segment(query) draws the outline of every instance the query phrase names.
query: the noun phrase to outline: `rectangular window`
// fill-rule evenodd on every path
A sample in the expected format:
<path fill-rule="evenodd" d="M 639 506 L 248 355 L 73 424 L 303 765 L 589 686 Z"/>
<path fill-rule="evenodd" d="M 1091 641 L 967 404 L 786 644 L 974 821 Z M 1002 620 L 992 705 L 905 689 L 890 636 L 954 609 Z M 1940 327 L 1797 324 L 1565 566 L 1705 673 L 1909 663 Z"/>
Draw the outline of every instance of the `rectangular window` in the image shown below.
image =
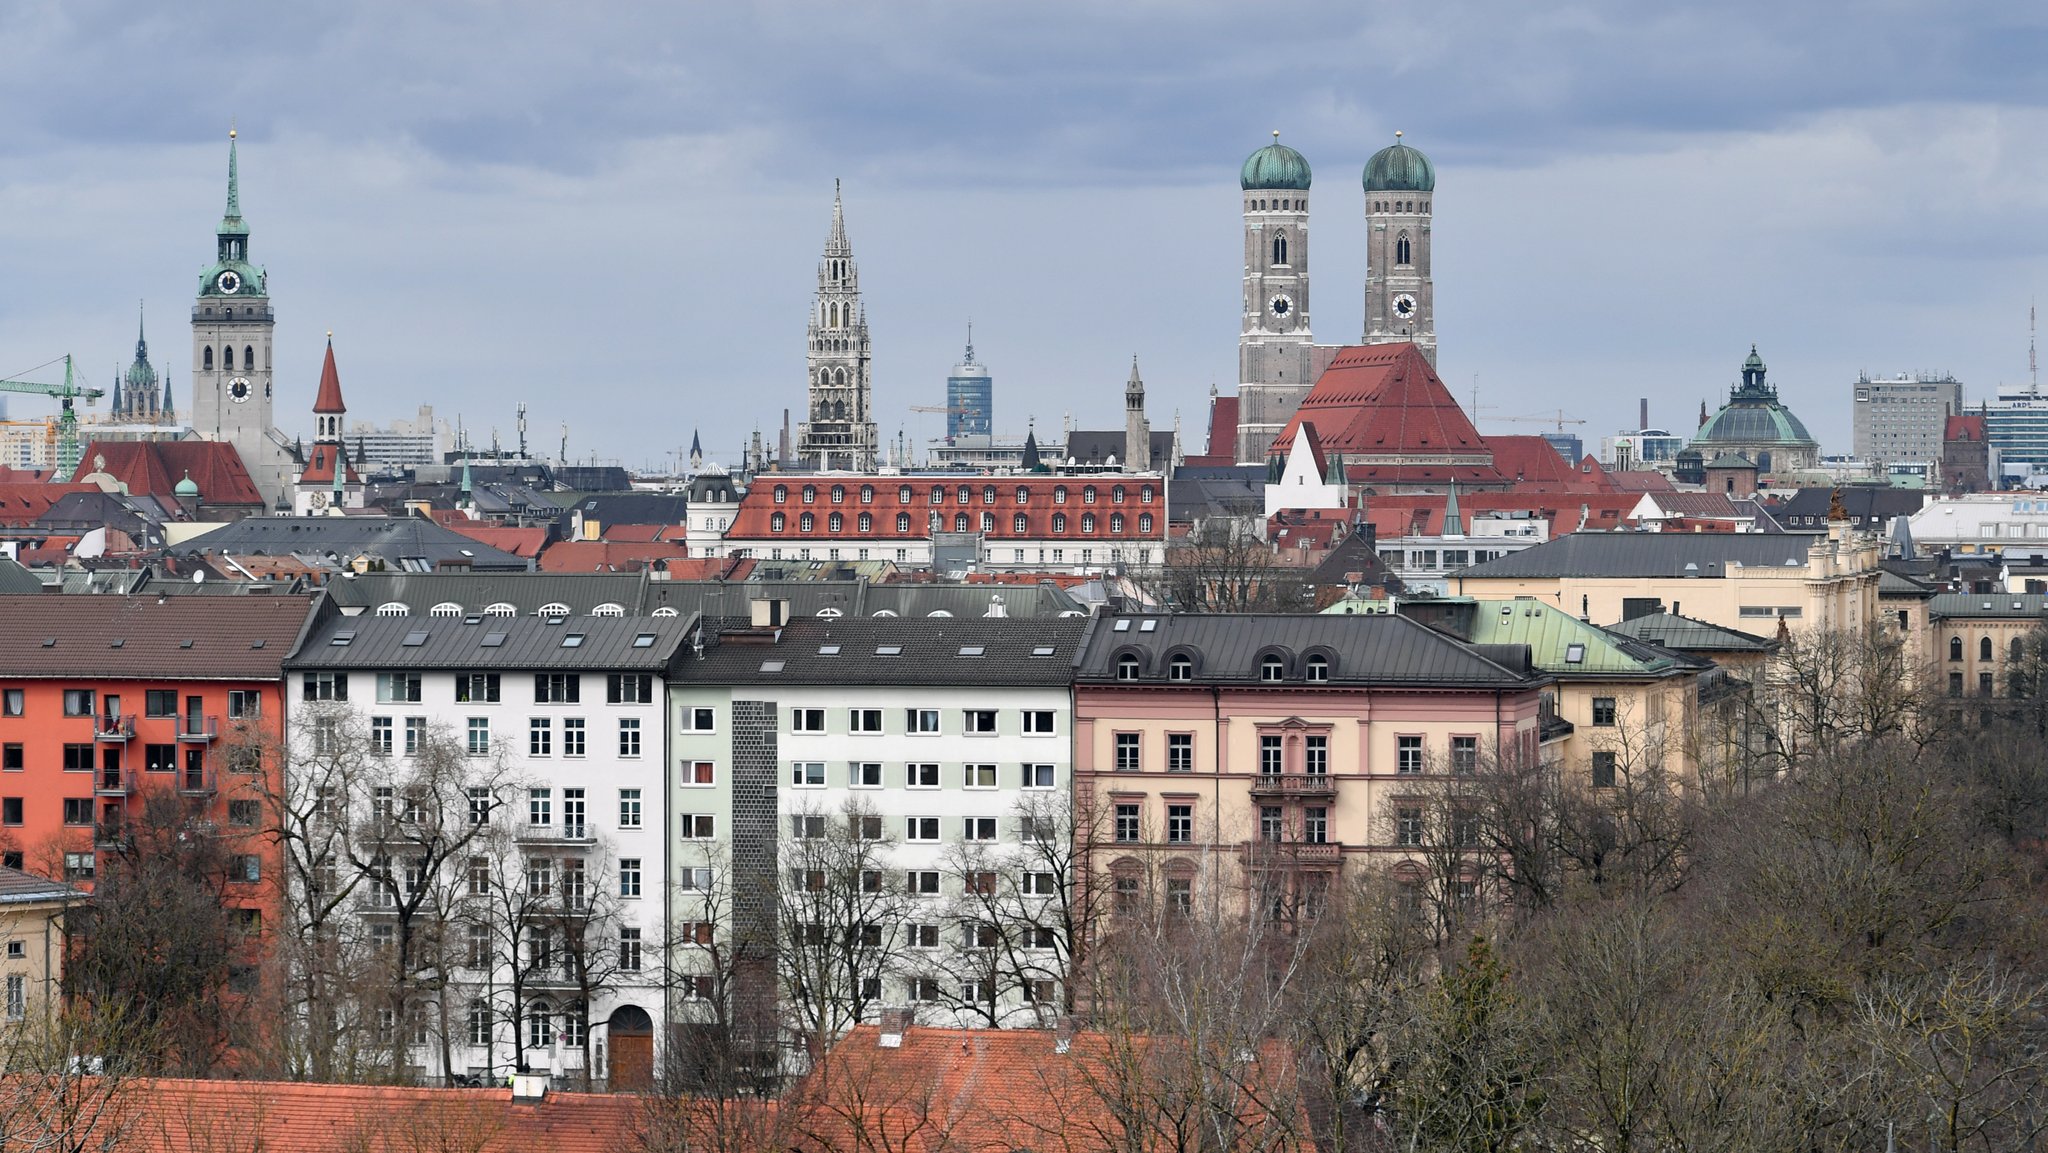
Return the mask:
<path fill-rule="evenodd" d="M 878 788 L 883 786 L 883 765 L 878 762 L 857 762 L 850 765 L 850 786 L 858 788 Z"/>
<path fill-rule="evenodd" d="M 622 757 L 637 757 L 641 755 L 642 748 L 641 737 L 641 726 L 639 718 L 621 718 L 619 722 L 618 741 L 618 754 Z"/>
<path fill-rule="evenodd" d="M 466 791 L 468 818 L 471 825 L 482 825 L 488 822 L 491 812 L 494 807 L 494 798 L 489 786 L 471 786 Z M 338 798 L 334 803 L 338 814 Z"/>
<path fill-rule="evenodd" d="M 642 867 L 640 858 L 620 858 L 619 867 L 620 897 L 635 898 L 642 895 Z M 696 888 L 708 890 L 710 869 L 685 869 L 681 870 L 685 888 L 692 887 L 688 882 L 696 879 L 697 874 L 701 874 L 704 883 Z"/>
<path fill-rule="evenodd" d="M 64 856 L 65 876 L 67 880 L 92 880 L 96 873 L 96 864 L 95 855 L 90 852 L 67 852 Z"/>
<path fill-rule="evenodd" d="M 586 751 L 586 732 L 585 721 L 581 718 L 564 718 L 562 726 L 562 752 L 565 757 L 583 757 Z"/>
<path fill-rule="evenodd" d="M 1611 750 L 1594 750 L 1591 755 L 1591 776 L 1593 788 L 1614 788 L 1617 780 L 1617 753 Z"/>
<path fill-rule="evenodd" d="M 699 761 L 685 765 L 682 784 L 687 787 L 707 787 L 715 784 L 715 762 Z"/>
<path fill-rule="evenodd" d="M 348 700 L 347 685 L 347 674 L 339 672 L 313 672 L 304 674 L 302 684 L 302 699 L 308 701 L 321 701 L 344 702 Z M 175 702 L 175 692 L 171 697 Z"/>
<path fill-rule="evenodd" d="M 682 710 L 683 730 L 693 732 L 710 732 L 715 730 L 715 711 L 708 707 L 687 707 Z"/>
<path fill-rule="evenodd" d="M 417 703 L 422 700 L 421 675 L 413 673 L 379 673 L 377 677 L 377 702 L 382 703 Z"/>
<path fill-rule="evenodd" d="M 145 695 L 145 716 L 151 718 L 165 718 L 174 717 L 177 712 L 177 690 L 146 690 Z"/>
<path fill-rule="evenodd" d="M 932 735 L 940 732 L 940 712 L 936 709 L 913 709 L 906 710 L 906 731 L 913 735 Z"/>
<path fill-rule="evenodd" d="M 791 713 L 791 731 L 801 733 L 825 733 L 825 710 L 821 708 L 792 708 Z"/>
<path fill-rule="evenodd" d="M 228 694 L 228 716 L 233 719 L 253 719 L 261 716 L 261 693 L 255 690 L 230 690 Z"/>
<path fill-rule="evenodd" d="M 1284 738 L 1277 735 L 1262 735 L 1260 739 L 1259 756 L 1259 770 L 1262 775 L 1280 775 L 1284 770 Z"/>
<path fill-rule="evenodd" d="M 906 821 L 906 840 L 913 842 L 935 842 L 940 839 L 939 822 L 938 817 L 908 817 Z"/>
<path fill-rule="evenodd" d="M 426 717 L 406 717 L 404 721 L 404 739 L 403 752 L 407 755 L 416 755 L 423 746 L 426 732 Z"/>
<path fill-rule="evenodd" d="M 256 826 L 260 819 L 260 802 L 252 799 L 235 799 L 228 802 L 228 823 L 233 826 L 248 828 Z"/>
<path fill-rule="evenodd" d="M 882 721 L 882 709 L 851 709 L 849 713 L 850 731 L 856 734 L 873 735 L 883 732 Z"/>
<path fill-rule="evenodd" d="M 636 829 L 642 826 L 642 797 L 640 788 L 622 788 L 619 793 L 619 826 L 623 829 Z"/>
<path fill-rule="evenodd" d="M 1327 775 L 1329 767 L 1329 756 L 1328 737 L 1324 735 L 1311 735 L 1304 738 L 1304 771 L 1310 775 L 1320 776 Z"/>
<path fill-rule="evenodd" d="M 639 972 L 643 964 L 641 929 L 629 927 L 620 929 L 619 957 L 618 966 L 622 972 Z"/>
<path fill-rule="evenodd" d="M 1401 807 L 1396 810 L 1396 841 L 1398 845 L 1409 847 L 1420 846 L 1423 842 L 1423 823 L 1422 810 L 1418 807 Z"/>
<path fill-rule="evenodd" d="M 648 704 L 652 702 L 652 676 L 644 674 L 608 674 L 607 679 L 607 702 L 614 704 Z"/>
<path fill-rule="evenodd" d="M 1616 710 L 1615 697 L 1595 697 L 1592 701 L 1592 725 L 1597 726 L 1613 726 L 1616 722 Z"/>
<path fill-rule="evenodd" d="M 1133 803 L 1117 803 L 1114 810 L 1114 841 L 1127 843 L 1140 841 L 1140 806 Z"/>
<path fill-rule="evenodd" d="M 996 710 L 963 710 L 963 731 L 970 735 L 993 735 L 997 733 Z"/>
<path fill-rule="evenodd" d="M 1397 737 L 1397 772 L 1401 774 L 1419 774 L 1423 771 L 1424 761 L 1424 753 L 1423 738 L 1418 735 Z"/>
<path fill-rule="evenodd" d="M 587 834 L 585 789 L 580 787 L 563 788 L 562 822 L 565 839 L 581 839 Z"/>
<path fill-rule="evenodd" d="M 95 711 L 95 691 L 88 689 L 64 689 L 63 694 L 64 715 L 69 716 L 93 716 Z"/>
<path fill-rule="evenodd" d="M 1304 809 L 1303 834 L 1303 842 L 1310 844 L 1327 844 L 1328 820 L 1328 808 L 1323 806 L 1309 806 Z"/>
<path fill-rule="evenodd" d="M 579 674 L 559 673 L 537 673 L 534 678 L 534 703 L 580 703 L 580 678 Z"/>
<path fill-rule="evenodd" d="M 1132 772 L 1139 771 L 1141 764 L 1141 733 L 1116 733 L 1115 738 L 1115 769 L 1119 771 Z"/>
<path fill-rule="evenodd" d="M 501 699 L 501 674 L 491 673 L 459 674 L 456 678 L 456 701 L 462 703 L 498 703 Z"/>
<path fill-rule="evenodd" d="M 548 788 L 528 788 L 529 804 L 528 823 L 535 826 L 547 826 L 552 824 L 552 790 Z"/>
<path fill-rule="evenodd" d="M 709 892 L 712 888 L 712 870 L 707 867 L 685 867 L 678 871 L 678 887 L 681 891 L 700 892 Z M 637 876 L 636 872 L 635 887 L 632 895 L 638 895 Z M 637 859 L 635 863 L 637 869 Z"/>
<path fill-rule="evenodd" d="M 466 871 L 467 891 L 470 896 L 487 896 L 491 889 L 491 870 L 490 859 L 485 856 L 470 856 L 467 862 Z"/>
<path fill-rule="evenodd" d="M 230 857 L 229 880 L 233 882 L 246 883 L 256 883 L 261 881 L 261 860 L 259 856 L 251 854 L 241 854 Z"/>
<path fill-rule="evenodd" d="M 906 786 L 910 788 L 938 788 L 940 784 L 939 776 L 940 766 L 935 763 L 912 763 L 906 765 Z"/>
<path fill-rule="evenodd" d="M 165 744 L 149 744 L 144 747 L 144 769 L 149 772 L 174 772 L 176 768 L 176 746 Z"/>
<path fill-rule="evenodd" d="M 883 839 L 883 818 L 877 815 L 857 814 L 848 818 L 856 839 L 863 841 L 879 841 Z"/>
<path fill-rule="evenodd" d="M 467 718 L 467 753 L 472 756 L 487 756 L 490 751 L 490 735 L 488 718 Z"/>
<path fill-rule="evenodd" d="M 1192 804 L 1168 804 L 1167 809 L 1167 842 L 1172 843 L 1188 843 L 1192 841 Z"/>
<path fill-rule="evenodd" d="M 680 821 L 681 838 L 687 840 L 715 840 L 715 817 L 711 814 L 682 814 Z"/>
<path fill-rule="evenodd" d="M 19 797 L 0 798 L 0 824 L 11 826 L 23 825 L 24 799 Z"/>
<path fill-rule="evenodd" d="M 997 840 L 997 819 L 992 817 L 969 817 L 963 819 L 963 839 L 967 841 L 981 841 L 988 842 Z"/>
<path fill-rule="evenodd" d="M 546 757 L 552 754 L 552 718 L 529 718 L 529 755 L 535 757 Z"/>
<path fill-rule="evenodd" d="M 1474 736 L 1452 736 L 1451 741 L 1451 767 L 1453 772 L 1469 774 L 1476 771 L 1478 756 L 1478 738 Z"/>
<path fill-rule="evenodd" d="M 1027 735 L 1055 735 L 1055 712 L 1051 710 L 1023 710 L 1023 732 Z"/>
<path fill-rule="evenodd" d="M 822 788 L 825 784 L 825 766 L 823 762 L 795 762 L 792 766 L 792 786 L 804 788 Z"/>
<path fill-rule="evenodd" d="M 1050 897 L 1058 895 L 1058 888 L 1054 872 L 1025 872 L 1023 879 L 1023 890 L 1026 896 L 1039 897 Z"/>
<path fill-rule="evenodd" d="M 939 930 L 937 925 L 912 923 L 905 926 L 906 945 L 911 948 L 937 948 L 939 944 Z"/>
<path fill-rule="evenodd" d="M 82 743 L 70 743 L 63 746 L 63 767 L 65 771 L 90 772 L 94 769 L 94 745 Z"/>
<path fill-rule="evenodd" d="M 997 767 L 992 764 L 964 764 L 962 768 L 963 787 L 971 789 L 991 789 L 997 787 Z"/>
<path fill-rule="evenodd" d="M 1031 790 L 1051 789 L 1056 786 L 1056 765 L 1039 763 L 1022 765 L 1022 787 Z"/>
<path fill-rule="evenodd" d="M 1260 807 L 1260 839 L 1267 842 L 1277 843 L 1283 839 L 1284 825 L 1284 812 L 1281 806 L 1267 805 Z"/>
<path fill-rule="evenodd" d="M 8 688 L 0 691 L 0 715 L 15 717 L 24 716 L 25 702 L 25 691 L 19 688 Z M 169 694 L 174 711 L 176 696 L 175 691 Z"/>
<path fill-rule="evenodd" d="M 939 873 L 935 871 L 910 871 L 906 877 L 906 890 L 909 895 L 925 897 L 938 895 L 940 889 Z"/>
<path fill-rule="evenodd" d="M 792 814 L 789 820 L 791 838 L 798 840 L 818 840 L 825 836 L 826 824 L 824 816 L 816 814 Z"/>

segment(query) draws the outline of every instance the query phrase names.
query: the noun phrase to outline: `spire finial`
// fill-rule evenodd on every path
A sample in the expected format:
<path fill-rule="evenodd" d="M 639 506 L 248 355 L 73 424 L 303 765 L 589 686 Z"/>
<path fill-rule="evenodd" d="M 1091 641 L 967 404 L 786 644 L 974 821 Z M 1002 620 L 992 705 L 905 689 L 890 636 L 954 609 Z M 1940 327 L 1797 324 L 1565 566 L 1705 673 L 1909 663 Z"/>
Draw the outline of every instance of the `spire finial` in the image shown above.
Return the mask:
<path fill-rule="evenodd" d="M 1280 130 L 1276 129 L 1271 131 L 1271 134 L 1277 144 L 1281 134 Z"/>
<path fill-rule="evenodd" d="M 1395 135 L 1397 139 L 1397 144 L 1404 136 L 1404 132 L 1400 130 L 1396 130 Z"/>

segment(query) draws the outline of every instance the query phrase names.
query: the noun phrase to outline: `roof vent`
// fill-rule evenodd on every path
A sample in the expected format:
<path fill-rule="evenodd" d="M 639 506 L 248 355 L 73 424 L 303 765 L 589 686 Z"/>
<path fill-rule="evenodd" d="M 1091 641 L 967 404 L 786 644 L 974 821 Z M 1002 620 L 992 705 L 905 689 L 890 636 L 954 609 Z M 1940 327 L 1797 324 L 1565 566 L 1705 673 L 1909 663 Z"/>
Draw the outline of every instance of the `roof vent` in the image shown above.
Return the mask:
<path fill-rule="evenodd" d="M 785 662 L 779 659 L 763 660 L 759 670 L 764 673 L 779 673 L 785 668 Z"/>
<path fill-rule="evenodd" d="M 511 1099 L 515 1102 L 525 1102 L 530 1103 L 542 1101 L 545 1097 L 549 1086 L 550 1078 L 547 1074 L 516 1073 L 511 1076 Z"/>
<path fill-rule="evenodd" d="M 125 647 L 125 639 L 121 638 L 117 638 L 110 641 L 110 648 L 119 649 Z"/>
<path fill-rule="evenodd" d="M 42 642 L 42 648 L 55 648 L 57 643 L 57 638 L 53 637 L 45 637 Z"/>

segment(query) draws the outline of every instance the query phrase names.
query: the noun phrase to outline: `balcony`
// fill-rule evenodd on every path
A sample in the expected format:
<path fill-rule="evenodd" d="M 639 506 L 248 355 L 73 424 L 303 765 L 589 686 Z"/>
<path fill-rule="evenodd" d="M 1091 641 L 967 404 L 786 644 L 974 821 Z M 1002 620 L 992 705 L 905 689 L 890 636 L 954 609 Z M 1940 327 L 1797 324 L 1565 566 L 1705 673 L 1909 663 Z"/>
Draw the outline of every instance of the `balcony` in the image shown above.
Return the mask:
<path fill-rule="evenodd" d="M 126 743 L 134 738 L 135 728 L 133 716 L 102 715 L 95 718 L 94 741 L 104 743 Z"/>
<path fill-rule="evenodd" d="M 524 823 L 518 827 L 517 840 L 524 842 L 566 844 L 589 844 L 595 842 L 595 828 L 587 823 L 571 824 L 546 824 Z"/>
<path fill-rule="evenodd" d="M 1337 842 L 1310 843 L 1294 841 L 1253 840 L 1239 843 L 1240 853 L 1250 864 L 1270 867 L 1294 864 L 1336 864 L 1342 859 L 1344 845 Z"/>
<path fill-rule="evenodd" d="M 126 797 L 136 790 L 132 772 L 122 769 L 103 769 L 95 774 L 95 795 L 102 797 Z"/>
<path fill-rule="evenodd" d="M 1254 779 L 1250 789 L 1253 796 L 1305 797 L 1333 797 L 1336 792 L 1336 780 L 1327 773 L 1307 774 L 1261 774 Z"/>
<path fill-rule="evenodd" d="M 187 766 L 177 772 L 177 789 L 183 795 L 193 797 L 210 796 L 217 791 L 213 770 L 210 764 L 196 768 Z"/>
<path fill-rule="evenodd" d="M 192 742 L 207 743 L 215 741 L 218 737 L 219 727 L 219 716 L 203 716 L 195 714 L 182 714 L 178 717 L 176 737 L 181 742 Z"/>

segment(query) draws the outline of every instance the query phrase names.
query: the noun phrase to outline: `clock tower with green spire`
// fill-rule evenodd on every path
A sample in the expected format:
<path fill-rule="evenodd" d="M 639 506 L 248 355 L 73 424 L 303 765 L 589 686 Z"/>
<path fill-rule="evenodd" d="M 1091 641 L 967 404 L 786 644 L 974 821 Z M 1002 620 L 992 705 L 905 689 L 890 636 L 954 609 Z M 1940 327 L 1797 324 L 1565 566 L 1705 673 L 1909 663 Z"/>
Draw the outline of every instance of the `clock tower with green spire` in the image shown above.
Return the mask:
<path fill-rule="evenodd" d="M 249 230 L 240 212 L 235 132 L 231 130 L 226 210 L 216 232 L 216 259 L 202 272 L 192 313 L 193 341 L 191 424 L 201 438 L 233 443 L 266 502 L 274 506 L 285 501 L 285 487 L 293 480 L 288 450 L 273 421 L 272 340 L 274 321 L 264 270 L 249 263 Z"/>

